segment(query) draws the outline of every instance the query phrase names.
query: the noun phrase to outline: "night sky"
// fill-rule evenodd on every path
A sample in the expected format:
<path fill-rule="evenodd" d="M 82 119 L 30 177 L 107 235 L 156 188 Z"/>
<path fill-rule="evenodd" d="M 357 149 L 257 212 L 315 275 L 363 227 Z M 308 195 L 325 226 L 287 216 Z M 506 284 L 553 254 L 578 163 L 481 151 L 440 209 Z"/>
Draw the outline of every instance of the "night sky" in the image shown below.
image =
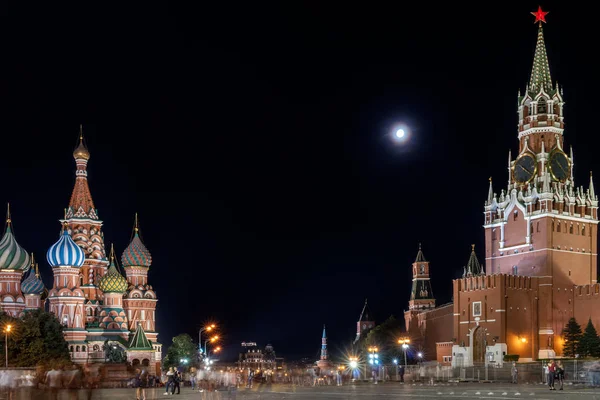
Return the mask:
<path fill-rule="evenodd" d="M 409 297 L 412 264 L 420 241 L 431 265 L 433 290 L 440 305 L 451 300 L 451 279 L 461 276 L 473 242 L 483 262 L 483 207 L 491 175 L 498 193 L 507 185 L 507 150 L 517 151 L 517 93 L 529 79 L 537 33 L 533 15 L 539 3 L 421 4 L 349 2 L 326 5 L 315 1 L 290 4 L 222 3 L 194 8 L 172 4 L 79 4 L 80 9 L 54 2 L 38 8 L 3 8 L 0 133 L 1 202 L 10 201 L 16 237 L 25 250 L 36 252 L 46 283 L 52 275 L 44 253 L 58 237 L 61 219 L 73 189 L 75 165 L 72 156 L 81 122 L 91 157 L 88 170 L 91 192 L 104 226 L 105 240 L 121 253 L 130 240 L 135 211 L 139 213 L 142 236 L 154 259 L 149 278 L 159 297 L 157 316 L 161 341 L 168 345 L 175 334 L 186 332 L 195 337 L 202 322 L 217 321 L 222 327 L 226 354 L 235 357 L 242 340 L 274 345 L 277 354 L 289 358 L 318 355 L 322 325 L 327 324 L 332 353 L 347 346 L 355 335 L 355 325 L 366 297 L 377 322 L 392 314 L 401 319 Z M 587 185 L 589 171 L 597 165 L 598 70 L 590 59 L 600 39 L 594 24 L 585 19 L 580 6 L 541 4 L 549 12 L 544 28 L 552 78 L 565 88 L 566 144 L 574 147 L 576 183 Z M 403 145 L 394 144 L 389 135 L 397 122 L 410 127 L 411 139 Z"/>

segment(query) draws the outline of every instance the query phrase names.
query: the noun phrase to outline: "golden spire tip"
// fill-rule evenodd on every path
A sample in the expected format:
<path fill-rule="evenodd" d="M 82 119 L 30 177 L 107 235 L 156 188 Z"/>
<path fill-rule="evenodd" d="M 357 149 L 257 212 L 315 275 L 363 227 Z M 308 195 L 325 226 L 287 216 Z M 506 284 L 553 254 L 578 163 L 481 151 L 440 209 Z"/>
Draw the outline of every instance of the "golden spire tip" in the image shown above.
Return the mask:
<path fill-rule="evenodd" d="M 111 262 L 114 261 L 114 243 L 111 243 L 111 250 L 110 254 Z"/>
<path fill-rule="evenodd" d="M 134 231 L 137 233 L 139 230 L 138 213 L 136 211 L 135 216 Z"/>
<path fill-rule="evenodd" d="M 83 139 L 83 131 L 82 124 L 80 124 L 80 141 L 84 140 Z"/>
<path fill-rule="evenodd" d="M 7 213 L 6 220 L 7 224 L 10 224 L 11 222 L 10 205 L 10 203 L 7 203 Z"/>
<path fill-rule="evenodd" d="M 470 245 L 472 246 L 472 251 L 474 251 L 475 244 Z"/>

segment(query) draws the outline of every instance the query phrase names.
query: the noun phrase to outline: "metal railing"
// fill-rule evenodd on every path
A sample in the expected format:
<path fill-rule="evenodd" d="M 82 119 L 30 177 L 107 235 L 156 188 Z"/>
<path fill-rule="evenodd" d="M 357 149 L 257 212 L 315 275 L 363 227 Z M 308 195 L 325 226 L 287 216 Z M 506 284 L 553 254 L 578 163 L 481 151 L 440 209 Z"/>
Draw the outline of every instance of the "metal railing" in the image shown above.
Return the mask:
<path fill-rule="evenodd" d="M 501 366 L 482 363 L 467 367 L 455 367 L 438 365 L 430 363 L 421 365 L 408 365 L 404 372 L 404 381 L 426 383 L 459 381 L 470 382 L 490 381 L 497 382 L 512 382 L 512 363 L 506 362 Z M 570 360 L 561 360 L 565 372 L 564 381 L 568 384 L 582 384 L 600 386 L 600 360 L 568 359 Z M 522 383 L 547 383 L 544 368 L 548 360 L 525 363 L 517 363 L 517 382 Z M 400 380 L 400 374 L 396 375 L 396 365 L 386 365 L 387 374 L 385 378 L 394 381 Z M 384 376 L 378 379 L 383 380 Z"/>

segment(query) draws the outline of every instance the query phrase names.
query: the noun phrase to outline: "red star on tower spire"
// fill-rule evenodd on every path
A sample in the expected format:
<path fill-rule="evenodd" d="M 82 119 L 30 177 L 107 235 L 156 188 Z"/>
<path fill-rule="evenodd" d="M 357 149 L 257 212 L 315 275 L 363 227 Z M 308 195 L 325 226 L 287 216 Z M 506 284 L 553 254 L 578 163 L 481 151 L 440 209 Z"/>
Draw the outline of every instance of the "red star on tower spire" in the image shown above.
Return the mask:
<path fill-rule="evenodd" d="M 535 19 L 534 23 L 540 22 L 541 25 L 541 21 L 542 22 L 546 23 L 545 16 L 550 12 L 546 12 L 542 10 L 541 6 L 538 6 L 538 10 L 535 12 L 531 12 L 531 14 L 535 16 L 536 19 Z"/>

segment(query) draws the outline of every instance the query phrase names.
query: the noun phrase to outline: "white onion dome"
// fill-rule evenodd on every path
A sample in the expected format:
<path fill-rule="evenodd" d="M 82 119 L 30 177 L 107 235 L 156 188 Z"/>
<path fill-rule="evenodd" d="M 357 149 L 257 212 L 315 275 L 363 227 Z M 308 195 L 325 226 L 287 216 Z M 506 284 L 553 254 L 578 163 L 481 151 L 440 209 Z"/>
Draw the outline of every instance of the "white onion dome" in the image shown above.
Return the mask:
<path fill-rule="evenodd" d="M 47 261 L 52 267 L 61 266 L 69 266 L 79 268 L 84 264 L 85 259 L 85 255 L 83 251 L 72 239 L 68 231 L 65 227 L 61 236 L 57 242 L 48 249 L 47 254 Z"/>
<path fill-rule="evenodd" d="M 7 218 L 7 228 L 0 242 L 0 270 L 14 270 L 27 271 L 30 266 L 30 256 L 17 242 L 12 232 L 10 218 Z"/>

